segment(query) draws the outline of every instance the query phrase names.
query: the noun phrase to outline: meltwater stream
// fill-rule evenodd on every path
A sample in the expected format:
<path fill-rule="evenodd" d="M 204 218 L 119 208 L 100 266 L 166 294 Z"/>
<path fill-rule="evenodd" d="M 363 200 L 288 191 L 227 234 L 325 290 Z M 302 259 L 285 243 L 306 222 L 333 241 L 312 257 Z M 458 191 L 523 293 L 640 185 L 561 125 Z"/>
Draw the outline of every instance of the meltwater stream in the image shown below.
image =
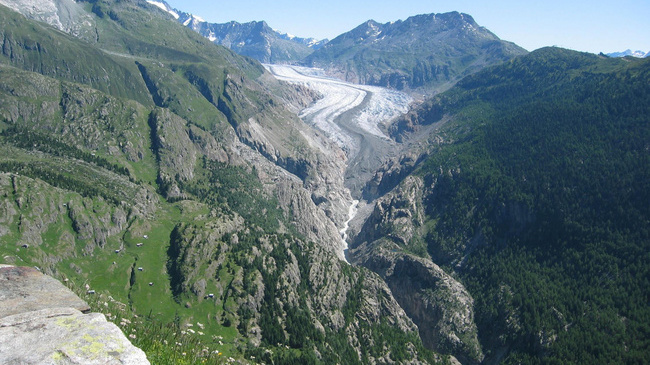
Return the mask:
<path fill-rule="evenodd" d="M 343 245 L 343 257 L 347 262 L 346 253 L 348 246 L 348 233 L 349 225 L 352 220 L 356 216 L 359 200 L 354 199 L 349 207 L 348 215 L 348 219 L 344 223 L 343 227 L 340 231 L 341 236 Z"/>

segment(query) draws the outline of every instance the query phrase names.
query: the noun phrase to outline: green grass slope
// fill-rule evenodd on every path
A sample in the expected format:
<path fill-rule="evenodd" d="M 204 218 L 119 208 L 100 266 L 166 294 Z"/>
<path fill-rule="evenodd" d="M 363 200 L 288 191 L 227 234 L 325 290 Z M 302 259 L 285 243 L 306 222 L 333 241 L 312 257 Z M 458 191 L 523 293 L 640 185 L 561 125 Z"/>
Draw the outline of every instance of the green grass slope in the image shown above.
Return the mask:
<path fill-rule="evenodd" d="M 293 228 L 291 210 L 281 206 L 254 165 L 241 156 L 257 153 L 237 145 L 237 133 L 255 118 L 259 130 L 268 129 L 279 135 L 275 158 L 299 166 L 297 159 L 311 156 L 304 140 L 295 137 L 300 132 L 282 133 L 298 120 L 265 90 L 261 65 L 210 43 L 188 29 L 153 12 L 145 1 L 96 1 L 80 4 L 95 15 L 96 38 L 77 39 L 0 7 L 5 46 L 0 69 L 0 260 L 4 263 L 34 266 L 66 282 L 92 301 L 94 306 L 129 331 L 128 336 L 144 349 L 154 363 L 221 363 L 232 357 L 243 362 L 290 363 L 368 363 L 377 359 L 437 361 L 442 359 L 423 348 L 414 327 L 375 275 L 341 262 L 335 254 L 306 239 Z"/>
<path fill-rule="evenodd" d="M 101 50 L 94 47 L 90 47 L 71 36 L 53 29 L 47 25 L 28 20 L 21 15 L 0 4 L 0 21 L 3 25 L 0 29 L 0 37 L 2 44 L 0 56 L 0 62 L 29 71 L 37 72 L 44 75 L 69 81 L 82 83 L 115 96 L 126 97 L 144 103 L 150 102 L 150 98 L 144 84 L 138 76 L 137 70 L 132 64 L 111 57 Z"/>

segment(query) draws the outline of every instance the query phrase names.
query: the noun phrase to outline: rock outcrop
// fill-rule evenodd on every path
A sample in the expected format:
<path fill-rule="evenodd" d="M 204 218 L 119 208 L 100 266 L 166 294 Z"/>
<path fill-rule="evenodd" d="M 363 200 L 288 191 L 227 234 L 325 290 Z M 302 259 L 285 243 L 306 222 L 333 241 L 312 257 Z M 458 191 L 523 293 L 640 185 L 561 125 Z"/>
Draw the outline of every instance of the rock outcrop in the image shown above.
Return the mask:
<path fill-rule="evenodd" d="M 477 328 L 474 322 L 474 300 L 463 285 L 430 260 L 401 252 L 397 244 L 384 240 L 380 240 L 369 244 L 365 244 L 351 252 L 354 262 L 379 274 L 386 283 L 399 304 L 418 327 L 420 335 L 425 346 L 442 353 L 450 353 L 464 364 L 477 364 L 484 358 L 477 336 Z"/>
<path fill-rule="evenodd" d="M 7 364 L 145 364 L 149 363 L 143 351 L 132 345 L 116 325 L 107 321 L 102 313 L 89 313 L 89 305 L 54 278 L 44 275 L 34 268 L 0 265 L 0 362 Z"/>
<path fill-rule="evenodd" d="M 474 300 L 463 284 L 447 273 L 429 258 L 421 238 L 425 229 L 423 199 L 424 182 L 421 178 L 410 175 L 392 191 L 376 201 L 374 210 L 365 223 L 361 231 L 355 238 L 348 253 L 351 262 L 369 269 L 379 274 L 386 283 L 399 304 L 418 327 L 424 345 L 435 351 L 452 355 L 464 364 L 479 364 L 484 356 L 478 341 L 477 328 L 474 319 Z"/>

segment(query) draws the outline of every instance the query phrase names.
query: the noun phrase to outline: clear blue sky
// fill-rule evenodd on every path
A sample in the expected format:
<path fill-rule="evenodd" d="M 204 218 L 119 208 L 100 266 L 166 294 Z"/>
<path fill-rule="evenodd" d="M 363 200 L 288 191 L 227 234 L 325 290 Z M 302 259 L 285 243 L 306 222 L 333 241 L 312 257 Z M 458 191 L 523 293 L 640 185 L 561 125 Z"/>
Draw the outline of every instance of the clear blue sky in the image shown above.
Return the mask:
<path fill-rule="evenodd" d="M 490 30 L 502 39 L 514 42 L 530 51 L 545 46 L 558 46 L 591 53 L 622 51 L 629 49 L 650 52 L 650 0 L 598 0 L 586 1 L 563 0 L 527 1 L 505 0 L 379 0 L 375 1 L 349 0 L 327 0 L 323 1 L 295 0 L 233 0 L 221 1 L 199 0 L 166 0 L 172 7 L 200 16 L 209 22 L 220 23 L 231 21 L 246 22 L 254 20 L 264 20 L 274 29 L 302 37 L 327 38 L 331 39 L 370 19 L 383 23 L 402 19 L 419 14 L 458 11 L 472 15 L 478 24 Z"/>

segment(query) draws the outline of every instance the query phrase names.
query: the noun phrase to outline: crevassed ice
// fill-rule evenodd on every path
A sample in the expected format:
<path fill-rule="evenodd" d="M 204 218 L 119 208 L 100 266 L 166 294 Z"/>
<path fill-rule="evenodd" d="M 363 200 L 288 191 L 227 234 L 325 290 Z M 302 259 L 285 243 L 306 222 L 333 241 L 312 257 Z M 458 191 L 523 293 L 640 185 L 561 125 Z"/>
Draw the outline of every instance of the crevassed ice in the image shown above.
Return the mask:
<path fill-rule="evenodd" d="M 266 64 L 265 67 L 278 79 L 293 83 L 301 84 L 320 93 L 323 97 L 300 113 L 300 117 L 304 120 L 310 120 L 313 125 L 327 133 L 340 147 L 347 149 L 351 147 L 352 138 L 346 134 L 336 122 L 337 118 L 346 112 L 361 105 L 363 101 L 367 100 L 366 104 L 353 118 L 353 123 L 369 134 L 388 139 L 379 126 L 386 121 L 394 118 L 408 111 L 408 107 L 413 99 L 405 93 L 380 87 L 354 84 L 327 77 L 322 69 L 285 65 L 274 65 Z"/>

